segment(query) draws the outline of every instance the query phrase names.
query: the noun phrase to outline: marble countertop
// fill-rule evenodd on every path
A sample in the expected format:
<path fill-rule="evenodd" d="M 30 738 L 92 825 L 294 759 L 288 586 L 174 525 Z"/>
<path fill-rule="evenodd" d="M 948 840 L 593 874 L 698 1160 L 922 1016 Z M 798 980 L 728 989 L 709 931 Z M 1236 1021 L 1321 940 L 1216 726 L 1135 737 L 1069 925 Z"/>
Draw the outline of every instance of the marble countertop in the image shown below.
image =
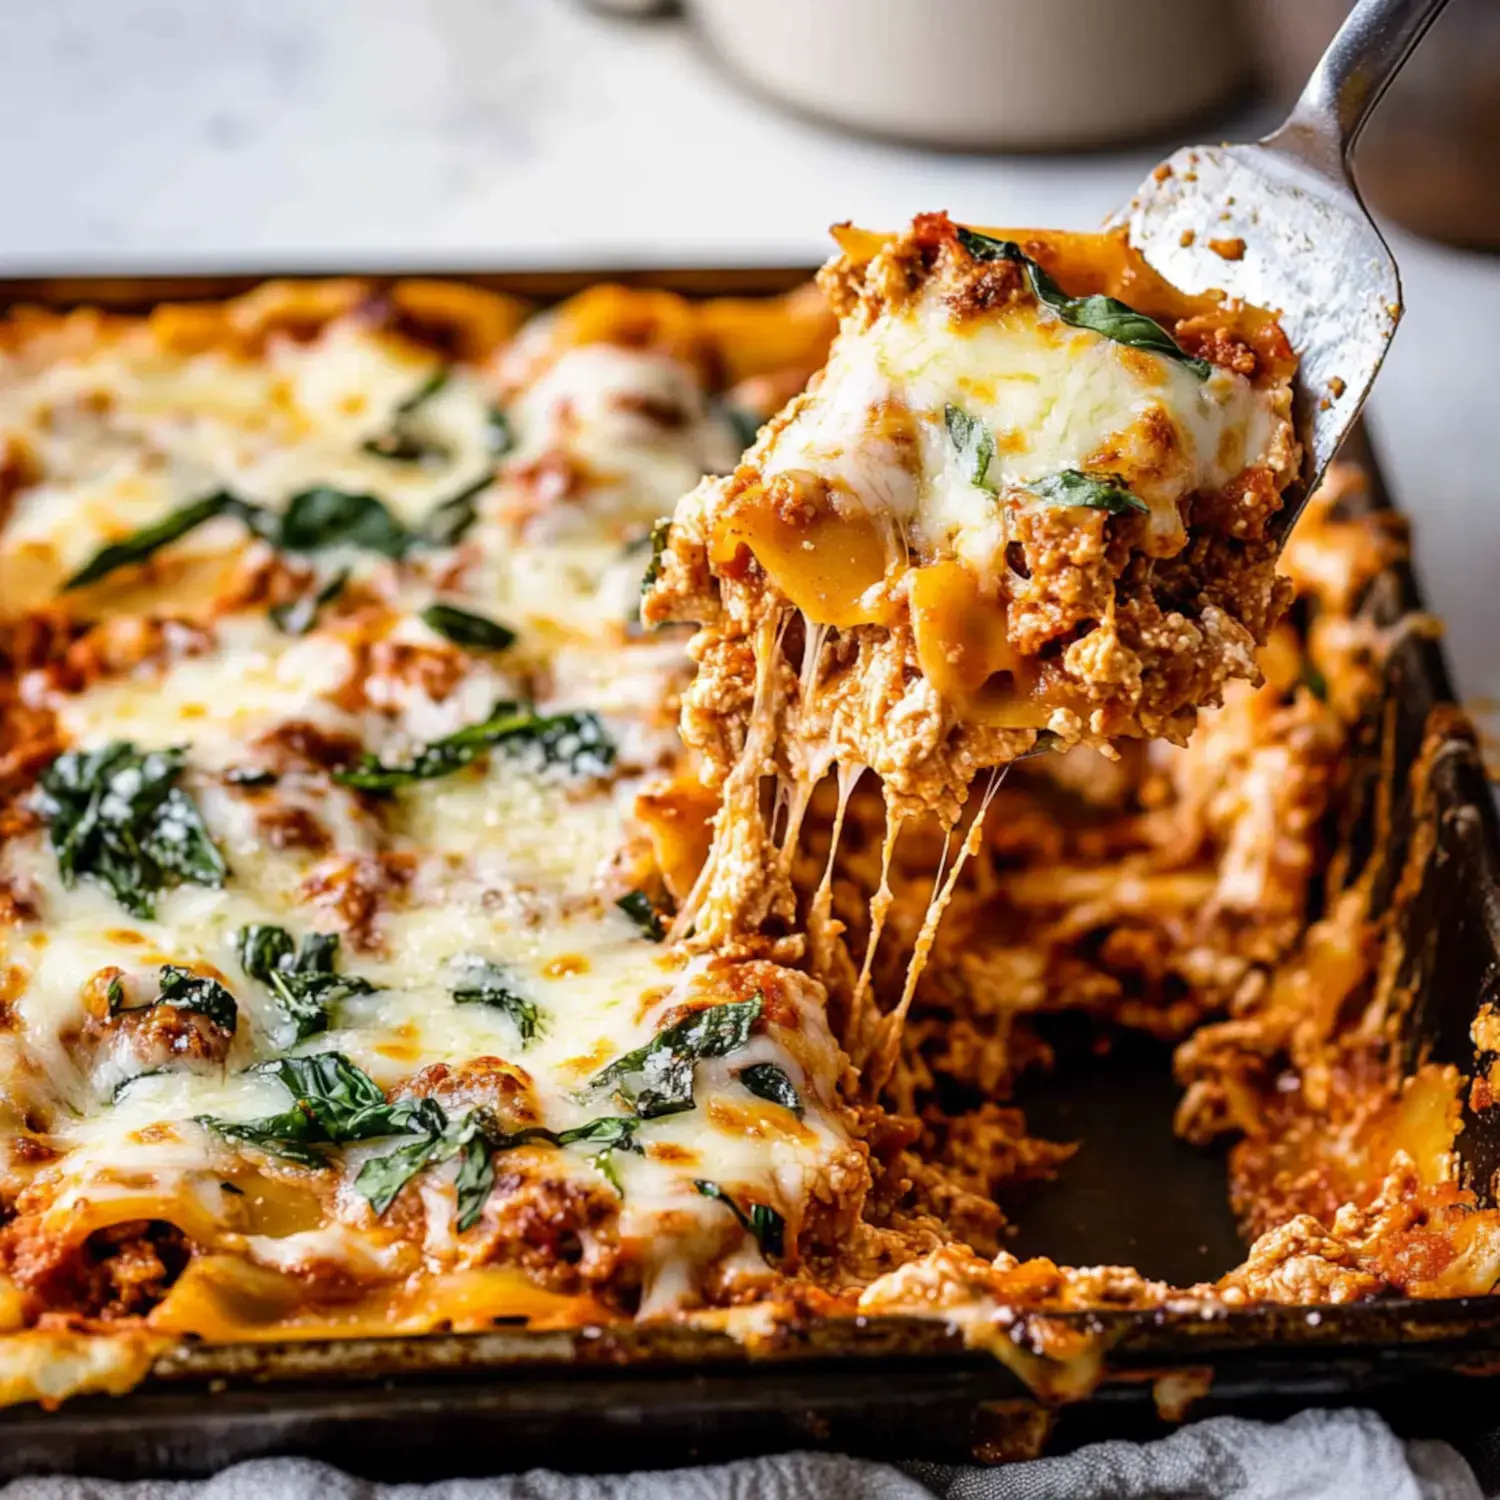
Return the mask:
<path fill-rule="evenodd" d="M 333 270 L 373 266 L 475 267 L 813 263 L 825 254 L 830 220 L 892 225 L 933 207 L 970 220 L 1089 227 L 1125 196 L 1161 150 L 1049 159 L 943 155 L 845 136 L 779 113 L 720 75 L 680 24 L 607 21 L 559 0 L 51 0 L 0 8 L 0 170 L 10 208 L 0 221 L 0 274 L 137 269 Z M 1500 698 L 1500 500 L 1488 442 L 1500 419 L 1500 260 L 1452 251 L 1392 235 L 1406 287 L 1407 317 L 1372 401 L 1375 440 L 1400 500 L 1417 519 L 1418 561 L 1430 603 L 1448 620 L 1451 657 L 1464 695 Z"/>

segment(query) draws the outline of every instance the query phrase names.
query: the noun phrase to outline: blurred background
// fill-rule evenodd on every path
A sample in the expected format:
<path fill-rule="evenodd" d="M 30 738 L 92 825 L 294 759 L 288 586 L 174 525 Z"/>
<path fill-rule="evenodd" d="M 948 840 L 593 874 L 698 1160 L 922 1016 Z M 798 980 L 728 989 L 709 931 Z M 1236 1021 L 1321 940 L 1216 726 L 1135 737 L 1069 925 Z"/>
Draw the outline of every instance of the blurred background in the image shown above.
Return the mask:
<path fill-rule="evenodd" d="M 1094 227 L 1170 147 L 1192 139 L 1248 138 L 1275 124 L 1347 8 L 1346 0 L 682 0 L 320 0 L 0 0 L 0 276 L 96 270 L 290 270 L 816 264 L 836 219 L 889 228 L 928 208 L 981 224 Z M 1500 483 L 1492 453 L 1500 405 L 1500 0 L 1453 0 L 1362 140 L 1358 175 L 1386 222 L 1406 287 L 1407 319 L 1373 399 L 1374 437 L 1400 501 L 1418 518 L 1419 561 L 1430 603 L 1447 617 L 1460 687 L 1469 699 L 1500 698 Z"/>

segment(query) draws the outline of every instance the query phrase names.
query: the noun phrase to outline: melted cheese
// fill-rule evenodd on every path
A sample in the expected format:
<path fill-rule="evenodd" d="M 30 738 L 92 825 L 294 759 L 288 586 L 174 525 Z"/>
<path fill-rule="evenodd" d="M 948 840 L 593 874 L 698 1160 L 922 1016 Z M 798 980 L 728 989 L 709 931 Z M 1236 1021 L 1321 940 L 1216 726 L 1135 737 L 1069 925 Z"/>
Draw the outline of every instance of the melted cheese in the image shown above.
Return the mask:
<path fill-rule="evenodd" d="M 1258 391 L 1245 377 L 1217 367 L 1205 380 L 1176 361 L 1067 325 L 1049 308 L 1029 298 L 991 314 L 956 318 L 935 287 L 838 339 L 821 381 L 796 408 L 762 458 L 762 476 L 813 474 L 831 484 L 849 516 L 862 512 L 889 525 L 925 560 L 957 556 L 992 589 L 1005 568 L 1006 518 L 991 489 L 976 484 L 972 458 L 962 453 L 947 428 L 950 405 L 986 426 L 995 444 L 985 477 L 989 486 L 1031 504 L 1023 487 L 1066 470 L 1115 473 L 1150 509 L 1152 529 L 1163 539 L 1181 540 L 1178 499 L 1195 489 L 1220 487 L 1266 454 L 1284 426 L 1270 393 Z"/>
<path fill-rule="evenodd" d="M 460 549 L 423 551 L 400 565 L 357 551 L 322 561 L 348 565 L 385 612 L 375 632 L 386 658 L 361 655 L 359 630 L 334 617 L 301 638 L 280 633 L 261 606 L 214 614 L 136 667 L 77 686 L 35 673 L 27 701 L 52 710 L 67 745 L 185 746 L 184 780 L 230 871 L 221 890 L 185 885 L 160 894 L 152 919 L 132 916 L 89 878 L 66 888 L 42 829 L 0 841 L 0 881 L 36 914 L 0 931 L 0 964 L 13 966 L 17 1028 L 3 1055 L 15 1096 L 39 1099 L 55 1161 L 26 1174 L 50 1232 L 72 1239 L 114 1222 L 167 1218 L 212 1252 L 284 1273 L 331 1262 L 367 1280 L 426 1272 L 437 1289 L 483 1242 L 453 1227 L 455 1162 L 432 1168 L 414 1186 L 426 1228 L 414 1243 L 351 1187 L 355 1172 L 390 1142 L 347 1147 L 334 1178 L 273 1161 L 216 1134 L 199 1117 L 246 1120 L 283 1111 L 285 1090 L 254 1067 L 292 1045 L 275 998 L 240 967 L 234 935 L 248 923 L 275 923 L 295 935 L 347 927 L 338 966 L 374 987 L 339 1004 L 328 1029 L 293 1050 L 339 1050 L 390 1091 L 428 1067 L 497 1059 L 516 1071 L 532 1121 L 560 1131 L 620 1109 L 610 1098 L 582 1099 L 579 1088 L 613 1057 L 646 1044 L 681 1007 L 724 1001 L 707 961 L 684 965 L 618 909 L 642 841 L 632 808 L 647 780 L 677 757 L 671 700 L 685 672 L 680 638 L 641 636 L 634 618 L 646 556 L 637 539 L 708 466 L 733 462 L 733 444 L 689 365 L 601 345 L 570 350 L 506 403 L 517 446 L 497 464 L 484 445 L 494 391 L 479 370 L 458 368 L 422 413 L 449 453 L 440 466 L 390 463 L 360 449 L 430 372 L 431 364 L 347 321 L 308 341 L 272 340 L 259 360 L 221 352 L 166 358 L 139 329 L 78 359 L 10 373 L 0 392 L 0 428 L 27 434 L 47 471 L 0 533 L 0 580 L 25 580 L 6 610 L 36 602 L 99 547 L 220 486 L 272 508 L 314 483 L 377 494 L 409 525 L 492 466 L 497 474 Z M 642 1155 L 615 1152 L 622 1248 L 645 1267 L 648 1312 L 692 1302 L 703 1269 L 726 1258 L 765 1269 L 729 1210 L 693 1189 L 700 1177 L 798 1220 L 805 1196 L 849 1147 L 834 1097 L 839 1059 L 811 987 L 792 1030 L 775 1025 L 738 1055 L 698 1067 L 694 1110 L 641 1127 Z M 546 710 L 598 712 L 617 750 L 609 776 L 578 774 L 501 752 L 369 803 L 314 769 L 285 769 L 272 787 L 239 786 L 219 773 L 265 762 L 255 743 L 299 723 L 393 759 L 487 716 L 497 700 L 533 698 Z M 97 1039 L 99 974 L 118 970 L 134 997 L 147 996 L 168 961 L 215 972 L 236 997 L 240 1023 L 222 1059 L 140 1058 L 125 1035 Z M 465 960 L 494 962 L 539 1009 L 542 1025 L 528 1043 L 506 1011 L 451 998 Z M 507 653 L 460 652 L 418 618 L 435 598 L 506 622 L 519 636 Z M 223 519 L 164 549 L 150 571 L 164 578 L 193 558 L 231 569 L 264 549 Z M 171 1331 L 258 1337 L 227 1316 L 224 1295 L 186 1288 L 161 1315 Z M 525 1170 L 608 1194 L 614 1191 L 584 1153 L 529 1145 L 516 1155 Z M 808 1104 L 803 1121 L 750 1095 L 734 1076 L 749 1061 L 777 1061 Z M 400 1314 L 412 1329 L 459 1317 L 436 1290 Z M 576 477 L 565 497 L 538 490 L 538 471 L 562 464 Z M 361 927 L 340 902 L 362 880 L 372 909 Z M 267 1325 L 296 1331 L 299 1304 L 272 1302 Z M 437 682 L 399 665 L 406 648 L 441 666 Z M 128 601 L 142 610 L 173 608 L 150 581 Z"/>

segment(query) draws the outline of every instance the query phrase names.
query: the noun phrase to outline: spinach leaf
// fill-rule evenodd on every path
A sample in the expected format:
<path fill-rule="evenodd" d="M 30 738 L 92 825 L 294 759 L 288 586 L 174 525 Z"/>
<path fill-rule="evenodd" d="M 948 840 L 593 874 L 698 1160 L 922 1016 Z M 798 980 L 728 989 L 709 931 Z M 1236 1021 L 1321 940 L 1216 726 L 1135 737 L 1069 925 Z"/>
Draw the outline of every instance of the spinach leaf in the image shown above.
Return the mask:
<path fill-rule="evenodd" d="M 328 1158 L 307 1142 L 319 1139 L 307 1115 L 294 1108 L 281 1115 L 246 1121 L 231 1121 L 208 1116 L 196 1116 L 198 1122 L 226 1139 L 250 1145 L 269 1154 L 312 1169 L 323 1169 L 329 1165 Z"/>
<path fill-rule="evenodd" d="M 227 1138 L 243 1141 L 302 1165 L 320 1168 L 328 1165 L 328 1158 L 314 1147 L 410 1133 L 437 1134 L 446 1128 L 447 1118 L 437 1101 L 427 1098 L 390 1103 L 372 1079 L 340 1053 L 331 1051 L 304 1057 L 284 1057 L 258 1066 L 254 1071 L 275 1077 L 292 1097 L 292 1106 L 281 1114 L 248 1121 L 228 1121 L 201 1115 L 197 1121 Z"/>
<path fill-rule="evenodd" d="M 296 1042 L 327 1029 L 334 1006 L 353 995 L 372 993 L 376 987 L 364 978 L 334 973 L 340 942 L 338 933 L 308 933 L 302 940 L 300 951 L 295 951 L 289 932 L 271 924 L 249 924 L 236 934 L 236 952 L 246 973 L 270 988 L 283 1014 L 293 1027 Z"/>
<path fill-rule="evenodd" d="M 339 546 L 350 546 L 398 559 L 405 556 L 417 539 L 391 512 L 383 501 L 372 495 L 348 492 L 323 484 L 294 494 L 274 527 L 273 541 L 283 550 L 298 553 L 311 553 Z"/>
<path fill-rule="evenodd" d="M 377 1084 L 339 1052 L 331 1051 L 300 1057 L 284 1057 L 261 1065 L 255 1070 L 276 1077 L 292 1096 L 298 1109 L 314 1121 L 323 1142 L 338 1144 L 413 1131 L 441 1130 L 446 1122 L 438 1102 L 428 1098 L 389 1103 Z"/>
<path fill-rule="evenodd" d="M 284 633 L 296 636 L 305 635 L 314 627 L 321 609 L 338 597 L 348 582 L 350 571 L 346 568 L 338 571 L 319 587 L 289 602 L 272 606 L 268 613 L 275 625 Z"/>
<path fill-rule="evenodd" d="M 606 1116 L 560 1132 L 554 1132 L 536 1126 L 506 1138 L 500 1144 L 502 1148 L 541 1140 L 564 1149 L 575 1144 L 594 1148 L 585 1153 L 590 1162 L 619 1194 L 623 1195 L 623 1188 L 613 1159 L 616 1151 L 623 1151 L 639 1155 L 644 1152 L 636 1136 L 642 1122 L 639 1118 L 627 1116 Z"/>
<path fill-rule="evenodd" d="M 1076 470 L 1064 470 L 1025 486 L 1031 494 L 1053 506 L 1097 509 L 1116 515 L 1131 513 L 1149 513 L 1149 507 L 1136 496 L 1117 477 L 1106 475 L 1089 475 Z"/>
<path fill-rule="evenodd" d="M 666 929 L 660 916 L 646 894 L 637 888 L 616 900 L 615 905 L 632 920 L 646 937 L 655 942 L 661 942 L 666 937 Z"/>
<path fill-rule="evenodd" d="M 489 1142 L 476 1128 L 476 1132 L 462 1143 L 459 1169 L 455 1181 L 457 1214 L 456 1227 L 462 1233 L 478 1221 L 493 1188 L 495 1175 L 492 1152 Z"/>
<path fill-rule="evenodd" d="M 1013 241 L 996 239 L 959 226 L 956 237 L 976 261 L 1009 260 L 1023 267 L 1035 296 L 1070 326 L 1083 328 L 1120 343 L 1175 360 L 1193 371 L 1200 378 L 1206 378 L 1214 368 L 1209 362 L 1189 355 L 1160 324 L 1117 299 L 1102 295 L 1072 297 L 1065 293 L 1051 276 Z"/>
<path fill-rule="evenodd" d="M 563 1148 L 577 1143 L 596 1147 L 590 1158 L 619 1191 L 619 1186 L 608 1167 L 607 1159 L 614 1150 L 641 1151 L 634 1137 L 640 1121 L 608 1116 L 559 1133 L 538 1126 L 510 1134 L 487 1134 L 480 1114 L 475 1111 L 428 1134 L 417 1137 L 385 1155 L 367 1161 L 356 1176 L 354 1186 L 368 1199 L 377 1215 L 383 1215 L 406 1184 L 423 1169 L 459 1156 L 461 1160 L 455 1182 L 457 1201 L 457 1228 L 461 1233 L 477 1222 L 494 1184 L 493 1154 L 538 1141 Z"/>
<path fill-rule="evenodd" d="M 701 1195 L 719 1201 L 729 1209 L 744 1230 L 755 1238 L 764 1254 L 778 1256 L 784 1254 L 785 1220 L 781 1214 L 767 1205 L 755 1203 L 746 1212 L 719 1184 L 696 1178 L 693 1185 Z"/>
<path fill-rule="evenodd" d="M 128 741 L 115 741 L 95 751 L 64 751 L 42 774 L 36 807 L 45 821 L 64 885 L 71 888 L 79 878 L 88 877 L 104 887 L 131 914 L 150 919 L 158 892 L 185 882 L 218 889 L 227 876 L 226 864 L 207 832 L 196 804 L 176 783 L 185 762 L 182 747 L 142 753 Z"/>
<path fill-rule="evenodd" d="M 448 605 L 435 602 L 422 611 L 421 618 L 431 629 L 456 644 L 467 648 L 496 651 L 505 650 L 515 642 L 516 635 L 513 630 L 484 616 Z"/>
<path fill-rule="evenodd" d="M 167 964 L 160 966 L 157 997 L 141 1006 L 126 1007 L 124 985 L 118 977 L 112 979 L 106 990 L 107 1013 L 112 1017 L 128 1010 L 147 1010 L 160 1005 L 201 1015 L 231 1035 L 236 1030 L 238 1013 L 235 998 L 222 984 L 210 977 L 200 975 L 180 965 Z"/>
<path fill-rule="evenodd" d="M 600 1117 L 582 1126 L 559 1133 L 557 1145 L 585 1144 L 595 1148 L 586 1153 L 589 1161 L 622 1197 L 624 1191 L 614 1159 L 615 1151 L 643 1154 L 643 1149 L 636 1138 L 640 1122 L 636 1117 Z"/>
<path fill-rule="evenodd" d="M 503 457 L 515 448 L 517 441 L 513 427 L 506 412 L 500 406 L 491 406 L 486 413 L 486 439 L 489 452 L 495 457 Z"/>
<path fill-rule="evenodd" d="M 664 552 L 669 542 L 672 522 L 669 518 L 661 518 L 654 522 L 649 535 L 651 555 L 641 581 L 641 593 L 643 598 L 655 584 L 660 576 Z"/>
<path fill-rule="evenodd" d="M 987 478 L 987 471 L 995 452 L 995 440 L 988 425 L 949 403 L 945 408 L 945 423 L 950 437 L 965 468 L 971 484 L 992 494 L 996 493 L 998 486 Z"/>
<path fill-rule="evenodd" d="M 452 546 L 462 539 L 478 518 L 477 497 L 492 484 L 495 476 L 493 471 L 487 471 L 477 479 L 454 495 L 436 504 L 424 520 L 419 530 L 420 539 L 425 545 L 437 547 Z"/>
<path fill-rule="evenodd" d="M 583 1089 L 584 1099 L 610 1092 L 643 1120 L 694 1108 L 693 1082 L 696 1063 L 703 1059 L 724 1056 L 745 1045 L 763 1008 L 763 998 L 758 992 L 749 1000 L 706 1007 L 659 1033 L 651 1042 L 620 1057 L 596 1074 Z"/>
<path fill-rule="evenodd" d="M 425 745 L 405 764 L 390 765 L 367 753 L 354 767 L 332 772 L 335 782 L 362 790 L 383 794 L 418 781 L 442 777 L 457 771 L 491 749 L 502 748 L 511 754 L 532 754 L 547 766 L 562 766 L 577 774 L 601 774 L 614 762 L 614 747 L 597 715 L 587 712 L 540 715 L 530 706 L 514 702 L 498 702 L 489 718 Z"/>
<path fill-rule="evenodd" d="M 615 1150 L 640 1151 L 636 1138 L 640 1120 L 607 1116 L 558 1133 L 538 1126 L 507 1134 L 491 1132 L 479 1110 L 451 1120 L 436 1099 L 426 1098 L 389 1103 L 373 1080 L 337 1051 L 304 1057 L 282 1058 L 255 1069 L 276 1077 L 292 1097 L 292 1107 L 278 1115 L 247 1121 L 229 1121 L 202 1115 L 197 1120 L 220 1135 L 317 1170 L 329 1166 L 329 1157 L 318 1148 L 394 1136 L 410 1136 L 388 1152 L 363 1162 L 353 1186 L 369 1200 L 377 1215 L 385 1214 L 403 1187 L 427 1167 L 460 1157 L 456 1182 L 458 1230 L 465 1231 L 477 1221 L 494 1183 L 493 1154 L 537 1141 L 556 1146 L 591 1145 L 600 1158 Z M 259 956 L 285 955 L 290 945 L 262 933 L 249 942 Z"/>
<path fill-rule="evenodd" d="M 793 1113 L 799 1120 L 805 1113 L 804 1107 L 788 1074 L 777 1064 L 767 1062 L 752 1064 L 738 1071 L 736 1076 L 748 1091 L 759 1098 L 780 1105 Z"/>
<path fill-rule="evenodd" d="M 579 1144 L 589 1145 L 598 1150 L 626 1150 L 640 1154 L 642 1149 L 638 1143 L 637 1136 L 641 1123 L 639 1118 L 627 1116 L 603 1116 L 576 1127 L 569 1128 L 551 1137 L 553 1144 L 563 1147 Z"/>
<path fill-rule="evenodd" d="M 447 1160 L 479 1138 L 479 1121 L 472 1113 L 453 1125 L 446 1124 L 436 1132 L 418 1137 L 382 1156 L 369 1158 L 361 1167 L 354 1180 L 355 1189 L 368 1199 L 377 1216 L 385 1214 L 401 1190 L 414 1176 L 428 1166 Z"/>
<path fill-rule="evenodd" d="M 413 420 L 427 402 L 445 388 L 449 380 L 449 370 L 440 367 L 412 394 L 401 401 L 394 410 L 390 421 L 384 429 L 360 444 L 362 451 L 376 457 L 404 463 L 443 462 L 450 456 L 449 447 L 423 431 L 419 420 Z"/>
<path fill-rule="evenodd" d="M 233 1033 L 237 1025 L 237 1004 L 230 991 L 213 978 L 197 974 L 181 966 L 169 964 L 160 967 L 158 997 L 153 1003 L 199 1014 L 227 1032 Z"/>
<path fill-rule="evenodd" d="M 66 580 L 62 587 L 66 591 L 86 586 L 98 581 L 121 567 L 144 562 L 162 548 L 176 541 L 210 520 L 226 515 L 244 519 L 252 508 L 229 492 L 220 491 L 176 509 L 160 520 L 144 527 L 117 542 L 110 543 L 100 548 L 86 564 Z"/>
<path fill-rule="evenodd" d="M 187 504 L 117 542 L 105 545 L 62 585 L 65 591 L 93 584 L 121 567 L 144 562 L 164 547 L 218 516 L 229 516 L 242 521 L 252 533 L 282 551 L 305 554 L 337 546 L 355 547 L 399 560 L 419 545 L 439 547 L 454 545 L 477 519 L 476 497 L 493 481 L 493 472 L 487 472 L 463 490 L 436 505 L 416 532 L 404 525 L 379 498 L 320 484 L 292 496 L 283 514 L 246 501 L 224 490 Z"/>
<path fill-rule="evenodd" d="M 540 1009 L 535 1002 L 515 989 L 507 971 L 500 966 L 478 957 L 467 956 L 455 961 L 462 977 L 451 993 L 455 1004 L 481 1004 L 501 1010 L 515 1023 L 524 1046 L 534 1039 L 540 1027 Z"/>

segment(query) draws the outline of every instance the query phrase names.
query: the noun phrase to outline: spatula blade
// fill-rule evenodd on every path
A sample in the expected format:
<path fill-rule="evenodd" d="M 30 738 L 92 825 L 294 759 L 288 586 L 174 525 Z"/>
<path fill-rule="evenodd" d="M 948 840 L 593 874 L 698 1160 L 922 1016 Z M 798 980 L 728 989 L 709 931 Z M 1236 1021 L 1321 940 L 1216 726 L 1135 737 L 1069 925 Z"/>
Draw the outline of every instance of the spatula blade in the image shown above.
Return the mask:
<path fill-rule="evenodd" d="M 1170 283 L 1192 294 L 1216 289 L 1277 313 L 1299 359 L 1294 421 L 1304 452 L 1302 484 L 1287 494 L 1286 523 L 1291 522 L 1353 425 L 1399 321 L 1402 309 L 1400 279 L 1388 248 L 1351 189 L 1320 174 L 1280 150 L 1263 145 L 1197 146 L 1180 149 L 1156 169 L 1116 221 L 1127 224 L 1131 242 Z"/>

